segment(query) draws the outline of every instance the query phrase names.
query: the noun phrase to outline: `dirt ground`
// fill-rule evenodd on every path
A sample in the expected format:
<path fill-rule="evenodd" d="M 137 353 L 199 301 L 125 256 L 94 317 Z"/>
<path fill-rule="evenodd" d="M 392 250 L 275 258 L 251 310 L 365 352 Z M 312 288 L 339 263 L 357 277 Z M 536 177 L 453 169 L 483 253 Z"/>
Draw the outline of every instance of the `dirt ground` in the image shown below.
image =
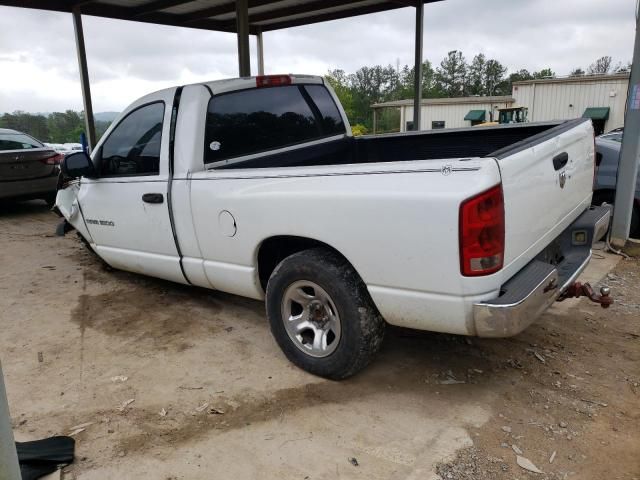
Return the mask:
<path fill-rule="evenodd" d="M 53 236 L 58 219 L 40 202 L 0 206 L 0 352 L 16 438 L 22 440 L 75 432 L 77 444 L 76 462 L 64 470 L 63 479 L 209 479 L 213 478 L 310 479 L 640 479 L 640 262 L 598 253 L 585 275 L 611 285 L 617 303 L 607 311 L 582 299 L 555 304 L 538 322 L 514 339 L 483 340 L 389 328 L 381 355 L 365 372 L 347 381 L 333 382 L 313 377 L 290 365 L 272 341 L 261 302 L 105 269 L 71 233 L 63 238 Z M 532 473 L 517 464 L 518 453 L 543 473 Z"/>

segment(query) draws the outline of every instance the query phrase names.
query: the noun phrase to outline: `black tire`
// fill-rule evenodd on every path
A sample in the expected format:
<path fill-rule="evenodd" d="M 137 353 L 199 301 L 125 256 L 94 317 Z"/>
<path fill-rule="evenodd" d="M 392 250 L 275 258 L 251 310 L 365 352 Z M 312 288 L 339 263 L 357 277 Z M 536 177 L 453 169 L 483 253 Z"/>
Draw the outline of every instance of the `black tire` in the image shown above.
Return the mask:
<path fill-rule="evenodd" d="M 286 258 L 276 266 L 267 284 L 266 297 L 266 307 L 272 333 L 283 352 L 292 363 L 312 374 L 335 380 L 345 379 L 355 374 L 368 365 L 379 350 L 384 336 L 385 322 L 374 305 L 364 283 L 355 271 L 342 257 L 328 249 L 316 248 L 299 252 Z M 340 338 L 331 354 L 318 358 L 303 351 L 289 335 L 285 326 L 285 317 L 283 313 L 283 301 L 286 291 L 296 282 L 311 281 L 325 290 L 337 311 L 340 325 Z"/>
<path fill-rule="evenodd" d="M 52 208 L 55 204 L 56 200 L 56 193 L 52 193 L 54 194 L 49 194 L 42 199 L 46 202 L 46 203 L 48 207 Z"/>
<path fill-rule="evenodd" d="M 632 215 L 630 230 L 629 236 L 634 239 L 640 239 L 640 208 L 636 206 L 633 210 Z"/>

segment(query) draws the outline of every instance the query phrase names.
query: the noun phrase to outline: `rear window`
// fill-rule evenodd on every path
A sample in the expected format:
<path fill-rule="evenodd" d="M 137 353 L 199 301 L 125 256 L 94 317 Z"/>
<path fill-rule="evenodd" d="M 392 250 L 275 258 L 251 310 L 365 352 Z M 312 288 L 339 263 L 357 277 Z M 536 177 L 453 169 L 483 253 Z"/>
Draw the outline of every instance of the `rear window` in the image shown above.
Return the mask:
<path fill-rule="evenodd" d="M 211 99 L 208 106 L 205 137 L 205 163 L 212 163 L 236 157 L 258 153 L 345 133 L 345 128 L 336 105 L 324 86 L 316 85 L 290 85 L 279 87 L 259 88 L 228 93 L 216 96 Z"/>
<path fill-rule="evenodd" d="M 304 87 L 313 102 L 317 107 L 319 111 L 323 130 L 326 134 L 340 134 L 345 132 L 345 128 L 344 123 L 337 107 L 333 99 L 326 88 L 321 85 L 308 85 Z"/>
<path fill-rule="evenodd" d="M 45 147 L 44 145 L 33 138 L 27 135 L 19 133 L 0 133 L 0 151 L 13 150 L 21 150 L 39 148 Z"/>

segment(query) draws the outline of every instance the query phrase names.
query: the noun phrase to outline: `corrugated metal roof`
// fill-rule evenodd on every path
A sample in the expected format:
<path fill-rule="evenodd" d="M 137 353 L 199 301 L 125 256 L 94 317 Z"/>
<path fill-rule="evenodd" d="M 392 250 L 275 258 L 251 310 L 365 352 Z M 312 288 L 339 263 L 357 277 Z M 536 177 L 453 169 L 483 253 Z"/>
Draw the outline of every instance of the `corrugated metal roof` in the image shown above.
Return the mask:
<path fill-rule="evenodd" d="M 568 83 L 591 82 L 595 82 L 613 80 L 628 79 L 631 75 L 627 72 L 622 73 L 610 74 L 601 74 L 587 75 L 563 77 L 538 79 L 526 80 L 513 82 L 514 86 L 531 84 L 552 83 Z"/>
<path fill-rule="evenodd" d="M 0 5 L 64 12 L 70 12 L 77 6 L 83 14 L 109 18 L 220 31 L 235 32 L 236 2 L 232 0 L 0 0 Z M 430 3 L 443 0 L 396 0 L 392 1 L 370 0 L 248 0 L 250 32 L 254 33 L 285 28 L 391 10 L 416 5 L 419 1 Z"/>
<path fill-rule="evenodd" d="M 422 105 L 458 104 L 496 103 L 512 103 L 516 100 L 510 96 L 473 96 L 471 97 L 436 98 L 422 99 Z M 372 105 L 373 108 L 388 107 L 413 106 L 413 99 L 404 99 L 406 100 L 401 100 L 379 103 Z"/>

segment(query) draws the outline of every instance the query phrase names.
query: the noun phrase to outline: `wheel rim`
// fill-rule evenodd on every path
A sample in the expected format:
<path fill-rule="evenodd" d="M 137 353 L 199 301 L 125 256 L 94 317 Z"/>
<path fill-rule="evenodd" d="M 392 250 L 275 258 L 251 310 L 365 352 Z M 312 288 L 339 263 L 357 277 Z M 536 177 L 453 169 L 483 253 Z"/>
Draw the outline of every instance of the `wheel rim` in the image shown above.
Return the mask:
<path fill-rule="evenodd" d="M 311 356 L 319 358 L 328 356 L 334 352 L 338 345 L 341 337 L 341 325 L 338 312 L 333 301 L 324 289 L 313 282 L 305 280 L 293 282 L 285 291 L 282 300 L 282 318 L 287 333 L 298 349 Z"/>

